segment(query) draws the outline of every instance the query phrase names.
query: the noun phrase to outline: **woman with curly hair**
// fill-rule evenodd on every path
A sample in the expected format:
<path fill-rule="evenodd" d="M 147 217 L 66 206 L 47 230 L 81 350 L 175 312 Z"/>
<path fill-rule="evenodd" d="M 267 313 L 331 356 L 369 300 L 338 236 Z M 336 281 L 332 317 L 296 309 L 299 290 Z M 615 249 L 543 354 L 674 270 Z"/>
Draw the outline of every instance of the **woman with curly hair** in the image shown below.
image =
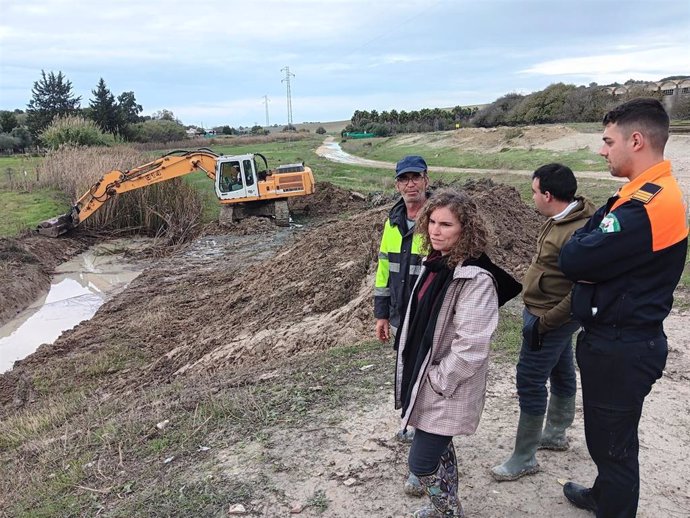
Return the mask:
<path fill-rule="evenodd" d="M 498 307 L 520 293 L 521 285 L 507 273 L 493 263 L 485 253 L 488 246 L 488 232 L 476 204 L 466 193 L 449 190 L 435 192 L 423 207 L 418 218 L 416 232 L 421 234 L 427 256 L 412 294 L 401 330 L 397 335 L 396 408 L 402 410 L 402 430 L 412 425 L 416 430 L 409 456 L 409 468 L 420 480 L 432 503 L 414 514 L 417 518 L 456 517 L 464 516 L 457 492 L 458 478 L 456 459 L 452 439 L 456 435 L 469 435 L 475 432 L 483 409 L 488 368 L 489 343 L 498 321 Z"/>

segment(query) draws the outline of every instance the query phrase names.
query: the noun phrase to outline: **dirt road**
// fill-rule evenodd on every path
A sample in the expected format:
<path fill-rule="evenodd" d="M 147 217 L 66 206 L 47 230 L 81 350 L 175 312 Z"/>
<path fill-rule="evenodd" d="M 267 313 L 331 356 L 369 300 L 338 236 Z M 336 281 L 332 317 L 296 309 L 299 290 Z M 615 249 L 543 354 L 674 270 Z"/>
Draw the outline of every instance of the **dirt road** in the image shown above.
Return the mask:
<path fill-rule="evenodd" d="M 672 161 L 674 173 L 685 193 L 687 198 L 690 194 L 690 135 L 683 134 L 679 135 L 671 135 L 666 148 L 666 158 Z M 597 152 L 601 145 L 601 138 L 600 134 L 569 132 L 566 136 L 544 141 L 534 146 L 540 148 L 555 151 L 574 151 L 587 147 L 593 152 Z M 330 160 L 342 163 L 348 163 L 371 167 L 393 170 L 396 165 L 393 163 L 367 159 L 348 154 L 341 149 L 334 137 L 328 136 L 317 150 L 317 154 Z M 429 170 L 433 172 L 474 173 L 496 174 L 507 173 L 530 176 L 534 171 L 521 170 L 470 169 L 466 168 L 429 166 Z M 592 171 L 576 172 L 578 178 L 613 179 L 608 173 Z"/>

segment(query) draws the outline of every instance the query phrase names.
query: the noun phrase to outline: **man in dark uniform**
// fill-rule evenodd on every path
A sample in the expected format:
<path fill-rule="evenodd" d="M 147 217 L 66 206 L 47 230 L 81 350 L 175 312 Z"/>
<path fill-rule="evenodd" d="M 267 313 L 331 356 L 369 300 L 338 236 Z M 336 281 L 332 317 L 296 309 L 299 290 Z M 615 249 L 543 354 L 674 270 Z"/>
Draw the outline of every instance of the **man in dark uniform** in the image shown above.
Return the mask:
<path fill-rule="evenodd" d="M 669 118 L 660 102 L 654 99 L 634 99 L 609 112 L 602 121 L 605 127 L 600 155 L 606 157 L 612 176 L 627 178 L 628 182 L 565 244 L 560 255 L 560 267 L 565 276 L 575 282 L 572 293 L 572 313 L 584 328 L 578 336 L 576 355 L 581 375 L 586 439 L 589 452 L 598 469 L 598 475 L 590 489 L 570 481 L 564 485 L 564 495 L 577 507 L 594 511 L 599 518 L 631 518 L 636 516 L 639 495 L 638 428 L 644 400 L 655 381 L 661 377 L 667 357 L 667 342 L 662 323 L 671 310 L 674 290 L 683 271 L 687 249 L 688 225 L 683 195 L 671 171 L 671 163 L 663 159 L 669 128 Z"/>

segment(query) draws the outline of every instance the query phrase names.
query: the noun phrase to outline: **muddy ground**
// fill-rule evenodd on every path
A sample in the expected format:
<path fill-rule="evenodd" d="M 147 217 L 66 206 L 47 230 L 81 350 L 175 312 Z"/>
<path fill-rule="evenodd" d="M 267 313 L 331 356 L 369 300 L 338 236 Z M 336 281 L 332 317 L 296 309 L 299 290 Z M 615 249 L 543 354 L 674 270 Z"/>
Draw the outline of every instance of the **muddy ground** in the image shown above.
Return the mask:
<path fill-rule="evenodd" d="M 211 224 L 197 241 L 171 256 L 157 259 L 123 292 L 105 304 L 92 319 L 67 332 L 52 346 L 44 346 L 0 378 L 0 420 L 16 420 L 36 409 L 48 410 L 54 394 L 80 392 L 88 407 L 129 399 L 133 406 L 151 405 L 147 411 L 131 411 L 140 419 L 171 402 L 155 401 L 155 394 L 165 391 L 197 413 L 190 393 L 224 391 L 227 386 L 252 388 L 298 371 L 311 380 L 323 352 L 373 339 L 372 292 L 378 241 L 389 202 L 373 207 L 370 199 L 321 183 L 316 195 L 291 206 L 301 226 L 278 230 L 262 220 L 249 220 L 227 230 Z M 178 468 L 195 479 L 219 478 L 228 486 L 244 481 L 252 485 L 251 498 L 238 493 L 201 513 L 172 506 L 165 516 L 226 516 L 233 505 L 242 505 L 247 516 L 406 517 L 420 502 L 402 494 L 407 449 L 392 439 L 398 425 L 392 397 L 392 351 L 387 347 L 369 346 L 375 351 L 350 370 L 351 395 L 332 407 L 317 403 L 330 397 L 329 377 L 309 381 L 305 406 L 310 422 L 297 428 L 272 424 L 263 430 L 229 431 L 225 441 L 220 429 L 195 428 L 191 434 L 203 434 L 175 452 L 181 463 L 162 454 L 159 483 L 165 486 L 168 475 Z M 580 401 L 568 453 L 539 452 L 543 472 L 513 483 L 493 483 L 487 470 L 509 453 L 517 417 L 513 364 L 497 354 L 492 361 L 486 408 L 477 435 L 455 439 L 461 466 L 460 488 L 468 516 L 488 518 L 548 514 L 555 517 L 588 516 L 565 503 L 557 478 L 570 478 L 587 483 L 595 473 L 584 442 Z M 672 348 L 665 376 L 649 397 L 641 428 L 641 517 L 688 516 L 690 472 L 685 453 L 690 443 L 690 393 L 686 302 L 668 320 L 667 330 Z M 494 234 L 492 257 L 519 278 L 529 263 L 541 217 L 511 188 L 483 180 L 463 185 L 479 202 Z M 10 315 L 21 305 L 19 293 L 42 289 L 51 266 L 86 246 L 79 238 L 45 241 L 28 238 L 0 242 L 11 260 L 3 271 L 0 315 Z M 122 443 L 92 457 L 99 471 L 63 491 L 90 494 L 98 503 L 100 511 L 73 515 L 113 515 L 133 493 L 149 490 L 126 482 L 144 468 L 134 465 Z M 74 415 L 58 431 L 46 431 L 45 441 L 68 444 L 70 436 L 92 433 Z M 34 441 L 18 448 L 16 457 L 3 459 L 20 467 L 40 458 L 41 445 Z M 11 508 L 5 494 L 16 494 L 31 477 L 1 483 L 0 511 Z M 258 409 L 289 414 L 304 408 L 294 403 L 280 410 Z M 508 306 L 504 315 L 520 312 L 519 301 Z M 140 441 L 151 440 L 151 431 Z"/>

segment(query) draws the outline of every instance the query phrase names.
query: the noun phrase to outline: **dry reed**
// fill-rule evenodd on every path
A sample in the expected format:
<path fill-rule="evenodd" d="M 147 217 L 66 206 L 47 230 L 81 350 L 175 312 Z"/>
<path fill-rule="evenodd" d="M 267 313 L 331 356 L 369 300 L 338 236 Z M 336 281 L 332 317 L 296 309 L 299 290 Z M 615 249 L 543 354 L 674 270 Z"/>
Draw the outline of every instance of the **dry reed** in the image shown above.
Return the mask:
<path fill-rule="evenodd" d="M 178 178 L 116 196 L 107 202 L 81 225 L 96 232 L 137 231 L 160 238 L 163 244 L 180 244 L 189 240 L 197 235 L 201 227 L 203 204 L 198 192 Z M 64 192 L 75 202 L 103 175 L 112 170 L 124 171 L 149 162 L 152 158 L 129 147 L 119 146 L 112 148 L 100 147 L 78 148 L 64 148 L 48 153 L 40 167 L 39 176 L 41 185 L 59 189 Z"/>
<path fill-rule="evenodd" d="M 179 141 L 164 143 L 157 142 L 141 143 L 132 143 L 131 146 L 135 149 L 141 151 L 154 151 L 164 149 L 168 150 L 175 149 L 194 149 L 202 147 L 212 148 L 215 146 L 240 146 L 256 144 L 263 144 L 275 142 L 292 142 L 309 138 L 311 134 L 304 132 L 294 132 L 286 133 L 272 133 L 268 135 L 245 135 L 231 136 L 221 135 L 211 138 L 192 138 Z"/>

